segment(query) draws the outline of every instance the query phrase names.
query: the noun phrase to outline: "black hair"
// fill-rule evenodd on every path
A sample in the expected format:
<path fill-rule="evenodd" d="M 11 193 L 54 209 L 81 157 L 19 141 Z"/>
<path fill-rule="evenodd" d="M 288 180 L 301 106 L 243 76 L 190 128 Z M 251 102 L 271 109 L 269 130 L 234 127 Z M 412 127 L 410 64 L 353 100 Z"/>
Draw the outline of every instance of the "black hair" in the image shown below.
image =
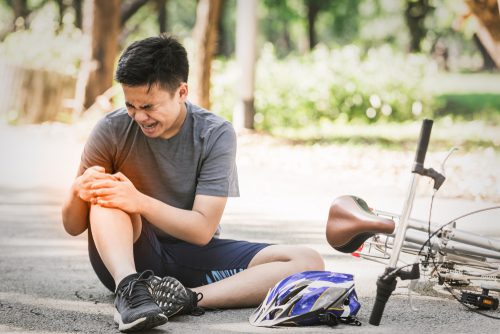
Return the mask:
<path fill-rule="evenodd" d="M 127 47 L 120 57 L 115 75 L 116 81 L 122 84 L 130 86 L 137 86 L 148 85 L 149 88 L 156 84 L 172 93 L 178 88 L 180 84 L 188 81 L 189 65 L 186 51 L 181 43 L 171 36 L 163 34 L 156 37 L 150 37 L 142 40 L 136 41 Z"/>

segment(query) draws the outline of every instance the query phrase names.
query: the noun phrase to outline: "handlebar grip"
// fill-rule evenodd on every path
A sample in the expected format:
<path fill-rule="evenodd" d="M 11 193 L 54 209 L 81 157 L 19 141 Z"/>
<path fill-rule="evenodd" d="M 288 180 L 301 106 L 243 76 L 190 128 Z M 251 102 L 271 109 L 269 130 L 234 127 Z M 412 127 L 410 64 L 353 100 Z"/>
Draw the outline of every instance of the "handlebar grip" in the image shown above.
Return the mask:
<path fill-rule="evenodd" d="M 420 135 L 415 158 L 415 163 L 423 165 L 427 151 L 431 133 L 433 122 L 433 120 L 428 119 L 424 119 L 422 123 Z"/>
<path fill-rule="evenodd" d="M 369 321 L 370 324 L 375 326 L 379 326 L 385 307 L 387 300 L 384 301 L 378 298 L 376 298 L 374 306 L 373 306 Z"/>
<path fill-rule="evenodd" d="M 377 283 L 377 291 L 376 296 L 375 303 L 372 309 L 372 312 L 370 316 L 369 323 L 372 325 L 378 326 L 379 325 L 387 302 L 392 293 L 395 289 L 397 284 L 396 277 L 393 275 L 384 275 L 378 278 Z M 390 272 L 393 268 L 386 268 L 385 274 L 386 273 Z"/>

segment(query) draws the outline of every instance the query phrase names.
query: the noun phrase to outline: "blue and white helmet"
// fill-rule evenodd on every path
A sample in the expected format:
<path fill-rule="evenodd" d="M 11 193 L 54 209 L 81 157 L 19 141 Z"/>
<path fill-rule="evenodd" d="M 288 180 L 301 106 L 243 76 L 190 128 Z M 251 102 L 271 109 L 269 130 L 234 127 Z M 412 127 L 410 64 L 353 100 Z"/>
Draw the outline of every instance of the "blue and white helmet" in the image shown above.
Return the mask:
<path fill-rule="evenodd" d="M 323 323 L 327 319 L 332 319 L 339 322 L 353 322 L 360 323 L 353 319 L 359 310 L 360 306 L 354 287 L 353 275 L 325 271 L 306 271 L 289 276 L 276 284 L 268 293 L 262 304 L 253 312 L 249 319 L 251 325 L 267 327 L 278 325 L 313 325 Z"/>

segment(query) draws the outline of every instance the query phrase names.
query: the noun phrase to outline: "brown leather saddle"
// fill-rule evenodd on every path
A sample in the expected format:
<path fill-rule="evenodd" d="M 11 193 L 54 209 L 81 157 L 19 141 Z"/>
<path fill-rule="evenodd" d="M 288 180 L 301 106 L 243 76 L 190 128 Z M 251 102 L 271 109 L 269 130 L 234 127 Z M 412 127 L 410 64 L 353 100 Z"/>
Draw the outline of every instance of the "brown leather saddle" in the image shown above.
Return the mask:
<path fill-rule="evenodd" d="M 339 197 L 334 200 L 330 207 L 326 230 L 326 234 L 327 240 L 332 247 L 341 252 L 348 253 L 354 252 L 369 238 L 378 233 L 391 234 L 395 228 L 395 224 L 393 220 L 377 216 L 370 209 L 365 201 L 357 197 L 348 195 Z"/>

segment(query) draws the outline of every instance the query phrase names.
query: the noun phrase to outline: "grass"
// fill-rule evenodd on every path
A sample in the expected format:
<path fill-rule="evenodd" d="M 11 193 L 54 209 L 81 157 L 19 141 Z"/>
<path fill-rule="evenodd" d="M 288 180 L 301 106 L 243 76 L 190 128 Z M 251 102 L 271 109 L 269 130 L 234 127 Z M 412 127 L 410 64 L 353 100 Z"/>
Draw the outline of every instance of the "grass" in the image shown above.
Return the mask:
<path fill-rule="evenodd" d="M 413 150 L 416 146 L 420 130 L 421 122 L 406 122 L 408 123 L 362 124 L 324 124 L 321 128 L 315 127 L 307 127 L 300 129 L 274 129 L 273 135 L 286 140 L 292 144 L 335 144 L 360 145 L 374 145 L 383 148 L 398 150 Z M 492 125 L 482 121 L 456 122 L 449 118 L 443 118 L 435 121 L 431 137 L 431 145 L 434 150 L 446 150 L 454 146 L 458 146 L 465 151 L 473 151 L 474 149 L 491 147 L 496 151 L 500 152 L 500 126 Z"/>
<path fill-rule="evenodd" d="M 500 124 L 500 74 L 496 73 L 475 73 L 471 74 L 451 73 L 441 73 L 425 84 L 428 90 L 434 93 L 439 106 L 435 111 L 435 117 L 451 116 L 455 119 L 468 121 L 473 120 L 480 120 L 494 124 Z"/>
<path fill-rule="evenodd" d="M 486 93 L 450 93 L 437 96 L 437 101 L 441 106 L 435 113 L 437 117 L 448 115 L 453 115 L 453 117 L 468 120 L 480 119 L 498 124 L 500 117 L 500 94 Z"/>

